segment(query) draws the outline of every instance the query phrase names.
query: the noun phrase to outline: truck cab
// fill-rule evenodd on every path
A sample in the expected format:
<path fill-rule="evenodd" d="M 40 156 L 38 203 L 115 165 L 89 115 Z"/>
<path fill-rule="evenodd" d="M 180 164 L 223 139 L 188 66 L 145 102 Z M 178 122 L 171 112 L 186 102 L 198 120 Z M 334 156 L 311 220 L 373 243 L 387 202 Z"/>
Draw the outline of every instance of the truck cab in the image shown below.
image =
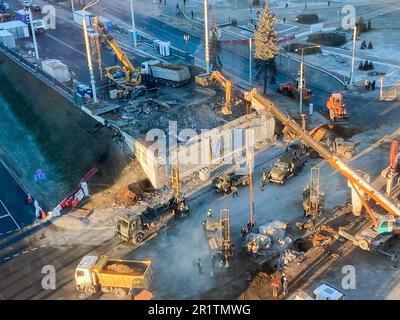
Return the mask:
<path fill-rule="evenodd" d="M 92 272 L 93 267 L 94 267 L 98 260 L 98 256 L 85 256 L 80 262 L 76 269 L 75 274 L 75 280 L 78 292 L 89 286 L 92 286 L 95 282 L 96 284 L 96 280 Z"/>
<path fill-rule="evenodd" d="M 152 75 L 151 66 L 156 66 L 161 64 L 161 61 L 159 60 L 148 60 L 150 61 L 146 61 L 141 64 L 141 73 L 147 75 Z"/>
<path fill-rule="evenodd" d="M 46 28 L 45 29 L 45 24 L 43 19 L 39 19 L 37 20 L 33 20 L 33 29 L 34 27 L 35 34 L 40 34 L 44 33 Z"/>
<path fill-rule="evenodd" d="M 391 215 L 379 215 L 378 220 L 376 228 L 377 233 L 380 234 L 389 232 L 399 234 L 400 232 L 400 222 L 397 220 Z"/>
<path fill-rule="evenodd" d="M 135 245 L 138 245 L 162 228 L 166 226 L 168 222 L 177 212 L 175 212 L 175 206 L 172 206 L 172 202 L 170 200 L 168 203 L 146 208 L 142 213 L 133 213 L 131 212 L 117 218 L 116 229 L 116 234 L 122 241 L 131 242 Z"/>
<path fill-rule="evenodd" d="M 344 300 L 345 296 L 343 293 L 332 286 L 327 284 L 323 284 L 317 288 L 313 291 L 313 295 L 311 296 L 304 291 L 302 290 L 297 291 L 294 295 L 290 300 Z"/>
<path fill-rule="evenodd" d="M 267 171 L 262 174 L 261 183 L 263 187 L 269 181 L 280 184 L 283 184 L 286 180 L 295 175 L 302 170 L 307 160 L 307 154 L 301 151 L 288 150 L 287 152 L 278 158 L 271 170 Z"/>

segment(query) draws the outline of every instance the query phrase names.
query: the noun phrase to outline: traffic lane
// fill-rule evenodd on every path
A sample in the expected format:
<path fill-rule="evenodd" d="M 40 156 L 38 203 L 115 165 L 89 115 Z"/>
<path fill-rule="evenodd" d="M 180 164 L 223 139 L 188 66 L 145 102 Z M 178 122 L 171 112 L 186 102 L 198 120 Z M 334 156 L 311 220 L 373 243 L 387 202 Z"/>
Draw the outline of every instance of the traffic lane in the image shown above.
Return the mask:
<path fill-rule="evenodd" d="M 33 205 L 27 205 L 26 200 L 27 196 L 24 191 L 4 166 L 4 165 L 0 163 L 0 181 L 2 182 L 0 186 L 0 218 L 0 237 L 4 237 L 8 233 L 21 229 L 24 227 L 29 225 L 35 221 L 35 209 Z"/>
<path fill-rule="evenodd" d="M 16 247 L 25 248 L 23 252 L 15 250 L 10 253 L 18 252 L 18 256 L 6 261 L 0 262 L 0 292 L 5 299 L 80 299 L 80 293 L 76 291 L 75 287 L 74 276 L 75 269 L 82 257 L 86 255 L 95 255 L 104 254 L 120 245 L 119 240 L 115 238 L 113 232 L 99 233 L 94 229 L 90 230 L 75 231 L 71 234 L 67 234 L 56 229 L 51 239 L 56 243 L 51 244 L 44 241 L 40 241 L 37 236 L 26 238 L 17 244 Z M 53 290 L 47 290 L 42 287 L 42 280 L 44 276 L 41 269 L 45 266 L 54 266 L 56 274 L 56 288 Z M 97 295 L 92 298 L 97 299 L 101 295 Z M 49 230 L 45 230 L 46 234 L 49 235 Z M 84 299 L 90 298 L 84 295 Z"/>
<path fill-rule="evenodd" d="M 138 29 L 143 31 L 156 38 L 163 41 L 170 41 L 172 46 L 182 50 L 186 50 L 186 43 L 183 37 L 186 34 L 190 33 L 169 25 L 159 20 L 142 14 L 138 12 L 135 12 L 135 19 Z M 107 13 L 108 13 L 125 21 L 130 21 L 130 11 L 126 10 L 122 7 L 116 7 L 112 4 L 104 1 L 103 6 L 107 8 Z M 202 46 L 202 39 L 194 35 L 190 34 L 190 39 L 188 42 L 188 48 L 190 52 L 195 52 L 198 48 Z"/>

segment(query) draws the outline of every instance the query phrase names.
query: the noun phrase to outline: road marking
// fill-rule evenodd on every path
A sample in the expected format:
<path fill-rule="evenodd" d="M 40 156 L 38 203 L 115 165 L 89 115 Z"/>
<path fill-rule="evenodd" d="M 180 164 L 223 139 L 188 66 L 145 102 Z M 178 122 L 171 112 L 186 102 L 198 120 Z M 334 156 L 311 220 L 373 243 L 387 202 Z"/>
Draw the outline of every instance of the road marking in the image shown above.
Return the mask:
<path fill-rule="evenodd" d="M 31 251 L 34 251 L 38 249 L 39 248 L 32 248 Z"/>
<path fill-rule="evenodd" d="M 8 260 L 12 258 L 10 257 L 5 257 L 7 258 L 3 258 L 3 260 Z"/>
<path fill-rule="evenodd" d="M 19 256 L 19 254 L 14 254 L 12 257 L 14 258 L 15 257 Z"/>
<path fill-rule="evenodd" d="M 15 224 L 18 228 L 18 230 L 21 230 L 20 226 L 18 224 L 13 217 L 7 208 L 4 204 L 2 200 L 0 200 L 0 202 L 9 215 L 12 220 L 13 220 Z M 11 232 L 13 232 L 12 230 Z"/>
<path fill-rule="evenodd" d="M 28 250 L 24 251 L 23 250 L 22 254 L 25 254 L 29 252 Z"/>
<path fill-rule="evenodd" d="M 40 248 L 43 248 L 47 246 L 47 244 L 43 244 L 45 245 L 41 245 Z"/>

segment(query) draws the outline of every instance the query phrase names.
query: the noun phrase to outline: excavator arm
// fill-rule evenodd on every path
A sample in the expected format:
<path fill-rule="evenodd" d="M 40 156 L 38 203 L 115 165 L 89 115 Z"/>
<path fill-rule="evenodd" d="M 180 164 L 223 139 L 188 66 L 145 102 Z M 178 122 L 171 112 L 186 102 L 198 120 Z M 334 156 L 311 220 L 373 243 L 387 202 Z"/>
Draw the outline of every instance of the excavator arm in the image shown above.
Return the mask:
<path fill-rule="evenodd" d="M 100 21 L 98 16 L 96 16 L 93 23 L 94 27 L 100 30 L 103 37 L 111 48 L 120 62 L 122 63 L 124 72 L 125 72 L 126 78 L 127 83 L 131 84 L 136 85 L 140 84 L 141 80 L 140 71 L 139 69 L 135 68 L 129 59 L 124 53 L 119 46 L 116 41 L 109 33 L 105 27 Z"/>
<path fill-rule="evenodd" d="M 210 86 L 217 82 L 221 84 L 225 91 L 225 103 L 221 110 L 224 115 L 228 115 L 232 114 L 231 106 L 232 104 L 232 86 L 231 81 L 230 81 L 223 76 L 220 71 L 215 71 L 210 74 L 205 74 L 196 76 L 195 79 L 196 83 L 197 83 L 202 86 Z"/>
<path fill-rule="evenodd" d="M 368 182 L 361 177 L 343 161 L 326 148 L 318 141 L 313 138 L 307 131 L 303 131 L 301 127 L 290 117 L 288 116 L 254 89 L 251 91 L 245 93 L 245 99 L 252 104 L 252 107 L 256 110 L 267 110 L 278 120 L 284 125 L 288 126 L 292 131 L 299 135 L 304 142 L 313 149 L 338 171 L 348 179 L 350 183 L 358 187 L 371 197 L 372 199 L 389 213 L 395 217 L 400 217 L 400 209 L 391 201 L 387 198 L 378 190 Z"/>
<path fill-rule="evenodd" d="M 232 114 L 231 107 L 232 101 L 232 86 L 231 81 L 227 80 L 219 71 L 216 71 L 211 74 L 211 79 L 218 82 L 224 87 L 225 91 L 225 104 L 222 110 L 222 112 L 226 115 Z"/>

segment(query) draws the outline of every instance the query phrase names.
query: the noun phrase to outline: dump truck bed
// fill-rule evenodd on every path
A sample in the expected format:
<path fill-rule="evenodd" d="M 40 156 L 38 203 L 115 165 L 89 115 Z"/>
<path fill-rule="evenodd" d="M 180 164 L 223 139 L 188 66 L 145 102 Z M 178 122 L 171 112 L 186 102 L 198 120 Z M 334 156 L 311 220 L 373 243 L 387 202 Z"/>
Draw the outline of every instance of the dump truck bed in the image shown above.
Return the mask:
<path fill-rule="evenodd" d="M 105 256 L 101 256 L 99 260 L 94 267 L 93 270 L 96 274 L 100 283 L 104 287 L 114 287 L 132 289 L 130 288 L 141 289 L 147 289 L 149 286 L 154 276 L 154 272 L 151 261 L 137 261 L 127 260 L 109 259 Z"/>

